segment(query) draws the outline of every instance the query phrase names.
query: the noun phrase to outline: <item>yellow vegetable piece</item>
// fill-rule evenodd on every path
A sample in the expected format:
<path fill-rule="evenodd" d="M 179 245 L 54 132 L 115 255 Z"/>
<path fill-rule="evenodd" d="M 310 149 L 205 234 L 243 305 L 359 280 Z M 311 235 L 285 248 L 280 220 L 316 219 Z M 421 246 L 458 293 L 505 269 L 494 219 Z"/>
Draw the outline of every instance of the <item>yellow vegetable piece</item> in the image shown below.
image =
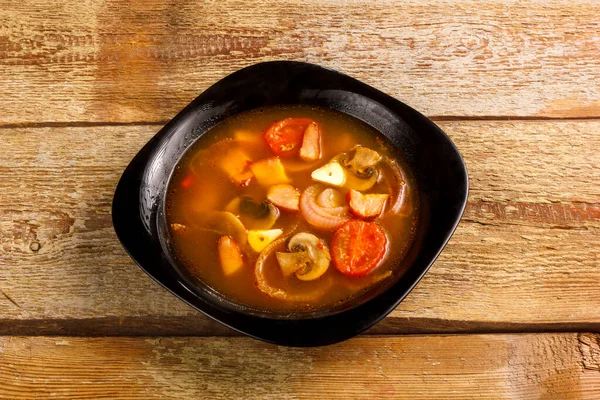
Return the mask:
<path fill-rule="evenodd" d="M 267 246 L 284 233 L 282 229 L 273 229 L 271 230 L 249 230 L 247 239 L 249 244 L 256 252 L 260 252 Z"/>
<path fill-rule="evenodd" d="M 250 166 L 251 171 L 259 184 L 262 186 L 267 187 L 279 184 L 287 183 L 291 182 L 286 174 L 285 169 L 281 161 L 278 157 L 271 157 L 252 163 Z"/>
<path fill-rule="evenodd" d="M 311 178 L 316 181 L 340 187 L 346 183 L 346 176 L 345 172 L 343 168 L 339 163 L 335 162 L 331 162 L 312 172 Z"/>

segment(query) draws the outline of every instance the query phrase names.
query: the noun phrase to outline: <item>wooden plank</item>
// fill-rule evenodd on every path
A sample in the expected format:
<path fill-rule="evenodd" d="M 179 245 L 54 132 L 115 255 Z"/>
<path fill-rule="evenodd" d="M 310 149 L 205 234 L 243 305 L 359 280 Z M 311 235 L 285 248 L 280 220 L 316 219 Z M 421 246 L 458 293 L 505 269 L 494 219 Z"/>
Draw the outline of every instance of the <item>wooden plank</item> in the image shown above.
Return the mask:
<path fill-rule="evenodd" d="M 138 338 L 0 337 L 0 397 L 14 400 L 28 398 L 85 399 L 89 398 L 156 399 L 200 398 L 205 399 L 374 399 L 480 399 L 590 399 L 600 397 L 600 336 L 592 334 L 513 335 L 421 336 L 381 338 L 360 338 L 329 347 L 301 349 L 276 347 L 245 338 Z"/>
<path fill-rule="evenodd" d="M 514 3 L 486 0 L 476 4 L 465 0 L 449 2 L 406 2 L 357 0 L 352 2 L 286 0 L 282 2 L 237 0 L 203 2 L 114 0 L 94 3 L 70 1 L 44 2 L 28 0 L 3 3 L 0 9 L 0 124 L 87 121 L 131 122 L 167 120 L 213 82 L 242 67 L 268 60 L 298 60 L 316 63 L 345 72 L 403 100 L 430 116 L 600 117 L 600 42 L 596 3 L 587 1 Z"/>
<path fill-rule="evenodd" d="M 390 316 L 375 327 L 372 333 L 419 332 L 578 330 L 600 330 L 600 194 L 599 121 L 543 122 L 469 122 L 441 122 L 464 155 L 471 175 L 471 192 L 465 216 L 451 242 L 425 278 Z M 0 291 L 0 334 L 163 335 L 231 334 L 228 330 L 200 315 L 157 286 L 127 256 L 114 235 L 109 214 L 113 190 L 128 161 L 159 127 L 153 126 L 82 127 L 0 129 L 3 150 L 0 154 Z"/>

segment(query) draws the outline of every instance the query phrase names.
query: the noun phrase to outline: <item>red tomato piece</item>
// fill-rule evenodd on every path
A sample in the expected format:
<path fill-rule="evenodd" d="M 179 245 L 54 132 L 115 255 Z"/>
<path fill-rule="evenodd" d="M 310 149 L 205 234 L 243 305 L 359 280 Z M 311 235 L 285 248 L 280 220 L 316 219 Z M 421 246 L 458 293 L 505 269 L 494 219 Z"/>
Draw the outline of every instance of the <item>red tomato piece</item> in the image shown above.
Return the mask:
<path fill-rule="evenodd" d="M 181 185 L 183 188 L 187 188 L 191 186 L 194 180 L 193 175 L 189 174 L 181 183 Z"/>
<path fill-rule="evenodd" d="M 275 155 L 285 157 L 289 157 L 297 155 L 302 144 L 303 136 L 307 126 L 315 121 L 307 118 L 287 118 L 276 122 L 267 129 L 264 136 L 266 142 Z"/>
<path fill-rule="evenodd" d="M 388 240 L 385 232 L 379 224 L 372 222 L 367 222 L 359 220 L 351 220 L 346 223 L 337 230 L 334 235 L 332 241 L 332 257 L 334 264 L 338 270 L 346 275 L 357 277 L 364 276 L 377 267 L 384 257 L 387 250 L 387 244 Z"/>

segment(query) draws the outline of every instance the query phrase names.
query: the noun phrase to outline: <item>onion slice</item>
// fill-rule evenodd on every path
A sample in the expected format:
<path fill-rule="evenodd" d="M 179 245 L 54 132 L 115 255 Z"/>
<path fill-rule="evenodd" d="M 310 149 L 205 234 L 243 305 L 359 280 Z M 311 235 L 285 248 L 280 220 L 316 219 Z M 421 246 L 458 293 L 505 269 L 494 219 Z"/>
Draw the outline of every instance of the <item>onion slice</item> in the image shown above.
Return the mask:
<path fill-rule="evenodd" d="M 322 207 L 317 202 L 317 198 L 322 192 L 323 185 L 313 185 L 304 190 L 300 200 L 300 209 L 304 217 L 308 223 L 320 229 L 327 230 L 334 230 L 338 228 L 346 222 L 351 219 L 347 205 L 336 207 Z"/>
<path fill-rule="evenodd" d="M 390 169 L 392 175 L 391 180 L 388 180 L 391 195 L 390 198 L 388 212 L 398 214 L 400 214 L 404 212 L 406 208 L 407 202 L 405 201 L 407 196 L 408 188 L 406 184 L 406 178 L 404 173 L 396 161 L 392 160 L 385 156 L 384 161 L 385 165 Z"/>

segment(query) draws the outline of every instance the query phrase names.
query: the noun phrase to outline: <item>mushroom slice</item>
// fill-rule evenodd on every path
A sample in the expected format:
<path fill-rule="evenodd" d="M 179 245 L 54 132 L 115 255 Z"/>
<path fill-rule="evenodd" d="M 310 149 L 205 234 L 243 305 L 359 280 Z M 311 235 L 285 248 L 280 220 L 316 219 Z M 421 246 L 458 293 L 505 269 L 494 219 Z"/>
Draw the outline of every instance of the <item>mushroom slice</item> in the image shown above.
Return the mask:
<path fill-rule="evenodd" d="M 280 215 L 280 213 L 277 207 L 268 201 L 263 201 L 257 204 L 251 196 L 241 196 L 233 199 L 226 205 L 225 210 L 238 216 L 240 220 L 248 229 L 259 230 L 266 230 L 271 229 Z"/>
<path fill-rule="evenodd" d="M 361 146 L 356 146 L 350 153 L 351 158 L 347 159 L 347 164 L 356 174 L 358 176 L 362 178 L 368 178 L 372 173 L 372 169 L 381 159 L 381 155 L 377 152 L 369 148 Z"/>
<path fill-rule="evenodd" d="M 195 222 L 197 223 L 198 227 L 216 231 L 222 235 L 229 236 L 235 240 L 240 246 L 246 244 L 247 238 L 247 233 L 246 229 L 240 220 L 232 213 L 223 211 L 213 211 L 199 216 Z"/>
<path fill-rule="evenodd" d="M 374 150 L 361 146 L 357 146 L 347 153 L 342 153 L 334 157 L 329 164 L 337 164 L 341 166 L 344 174 L 344 179 L 340 186 L 360 191 L 365 191 L 371 189 L 375 184 L 379 177 L 379 171 L 376 165 L 381 161 L 381 156 Z"/>
<path fill-rule="evenodd" d="M 297 271 L 305 269 L 312 262 L 307 251 L 301 251 L 299 252 L 290 253 L 288 252 L 277 252 L 276 257 L 281 270 L 284 276 L 290 276 L 296 273 Z"/>
<path fill-rule="evenodd" d="M 308 262 L 305 262 L 305 268 L 299 269 L 295 271 L 295 276 L 299 279 L 305 281 L 315 280 L 323 275 L 327 270 L 329 266 L 331 258 L 328 247 L 321 239 L 310 233 L 303 232 L 295 235 L 291 238 L 288 244 L 288 250 L 292 253 L 306 252 L 308 256 Z"/>
<path fill-rule="evenodd" d="M 265 276 L 265 264 L 267 259 L 271 256 L 275 249 L 280 247 L 287 239 L 287 235 L 278 239 L 266 247 L 260 254 L 256 262 L 255 271 L 256 284 L 261 291 L 269 296 L 286 301 L 303 302 L 313 302 L 324 295 L 331 288 L 333 281 L 330 276 L 323 279 L 313 285 L 308 285 L 299 291 L 292 291 L 272 286 L 267 280 Z"/>
<path fill-rule="evenodd" d="M 366 191 L 371 189 L 377 182 L 379 174 L 378 170 L 375 168 L 371 168 L 371 175 L 367 178 L 362 178 L 352 172 L 347 171 L 346 176 L 346 181 L 344 187 L 355 190 L 360 191 Z"/>

